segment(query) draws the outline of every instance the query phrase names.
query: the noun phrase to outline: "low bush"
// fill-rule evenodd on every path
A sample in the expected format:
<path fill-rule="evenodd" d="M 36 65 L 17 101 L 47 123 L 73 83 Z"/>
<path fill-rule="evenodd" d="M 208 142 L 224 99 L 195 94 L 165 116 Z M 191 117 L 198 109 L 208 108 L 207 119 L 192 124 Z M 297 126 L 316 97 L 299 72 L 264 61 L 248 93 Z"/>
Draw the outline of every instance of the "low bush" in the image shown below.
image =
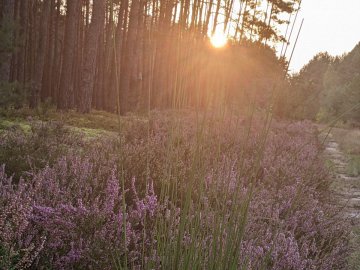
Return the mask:
<path fill-rule="evenodd" d="M 35 170 L 43 168 L 47 164 L 52 164 L 61 156 L 70 151 L 77 151 L 84 145 L 83 140 L 80 135 L 73 132 L 68 128 L 59 122 L 51 121 L 50 122 L 34 121 L 29 118 L 28 122 L 30 126 L 30 131 L 25 130 L 16 125 L 11 125 L 5 131 L 0 133 L 0 164 L 6 164 L 6 173 L 9 175 L 14 175 L 16 179 L 33 168 Z"/>
<path fill-rule="evenodd" d="M 75 149 L 74 144 L 67 144 L 56 136 L 52 137 L 52 130 L 33 129 L 33 135 L 24 136 L 22 145 L 32 146 L 36 138 L 43 138 L 48 157 L 31 167 L 13 168 L 22 177 L 14 183 L 12 177 L 5 174 L 6 165 L 0 168 L 0 254 L 3 268 L 64 269 L 190 269 L 342 269 L 346 267 L 347 237 L 348 228 L 327 196 L 328 177 L 320 158 L 317 142 L 309 123 L 275 123 L 264 137 L 260 121 L 247 123 L 234 117 L 205 119 L 190 115 L 175 118 L 154 116 L 148 121 L 128 121 L 119 137 L 96 138 L 76 147 L 79 151 L 59 151 L 55 145 L 64 144 L 68 148 Z M 10 147 L 13 140 L 2 141 L 2 147 Z M 5 137 L 12 138 L 17 131 L 7 131 Z"/>

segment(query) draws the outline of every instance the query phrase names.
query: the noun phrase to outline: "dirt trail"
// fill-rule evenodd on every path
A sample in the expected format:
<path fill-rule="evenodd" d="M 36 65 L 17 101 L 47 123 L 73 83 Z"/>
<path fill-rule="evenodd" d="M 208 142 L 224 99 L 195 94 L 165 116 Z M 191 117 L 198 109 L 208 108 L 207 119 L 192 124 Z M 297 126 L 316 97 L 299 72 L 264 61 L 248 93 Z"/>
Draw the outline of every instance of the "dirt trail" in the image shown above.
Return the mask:
<path fill-rule="evenodd" d="M 360 222 L 360 176 L 355 177 L 351 176 L 347 173 L 347 169 L 349 160 L 340 148 L 338 143 L 336 142 L 331 133 L 327 137 L 325 141 L 325 149 L 324 154 L 326 159 L 330 161 L 333 167 L 335 176 L 336 178 L 333 186 L 335 193 L 338 198 L 339 203 L 344 206 L 344 214 L 345 216 L 354 218 L 354 222 Z"/>
<path fill-rule="evenodd" d="M 360 270 L 360 174 L 358 173 L 354 174 L 349 168 L 350 162 L 348 154 L 360 155 L 360 130 L 356 129 L 351 130 L 347 129 L 333 128 L 326 138 L 326 132 L 320 134 L 321 141 L 324 141 L 325 148 L 324 153 L 325 158 L 332 168 L 334 173 L 335 179 L 332 185 L 332 189 L 335 195 L 335 202 L 343 207 L 342 212 L 345 218 L 350 218 L 352 225 L 350 236 L 350 251 L 348 259 L 348 265 L 347 269 L 352 270 Z M 318 126 L 319 130 L 323 130 L 324 127 Z"/>

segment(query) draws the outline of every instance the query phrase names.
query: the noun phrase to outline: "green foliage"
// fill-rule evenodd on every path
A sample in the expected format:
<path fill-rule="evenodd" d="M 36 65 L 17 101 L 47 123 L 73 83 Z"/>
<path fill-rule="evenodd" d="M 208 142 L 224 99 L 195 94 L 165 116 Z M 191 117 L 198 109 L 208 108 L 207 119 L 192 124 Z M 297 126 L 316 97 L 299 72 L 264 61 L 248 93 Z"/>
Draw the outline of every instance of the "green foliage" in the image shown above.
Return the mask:
<path fill-rule="evenodd" d="M 347 112 L 343 117 L 344 121 L 351 125 L 358 125 L 360 122 L 360 67 L 360 42 L 351 52 L 332 64 L 327 71 L 324 78 L 324 84 L 326 89 L 323 93 L 322 107 L 324 108 L 325 115 L 329 118 L 337 116 Z"/>
<path fill-rule="evenodd" d="M 266 40 L 266 41 L 270 40 L 274 42 L 287 42 L 286 38 L 282 35 L 274 25 L 282 25 L 290 22 L 285 20 L 284 19 L 284 14 L 289 14 L 294 13 L 297 9 L 299 4 L 299 0 L 292 0 L 288 1 L 284 0 L 275 0 L 277 1 L 268 1 L 268 5 L 271 2 L 271 7 L 265 14 L 265 11 L 261 12 L 256 10 L 254 13 L 259 16 L 254 16 L 252 12 L 245 12 L 244 15 L 245 23 L 244 28 L 249 32 L 259 35 L 259 40 Z M 247 0 L 246 3 L 253 9 L 259 9 L 259 6 L 266 6 L 266 3 L 258 3 L 262 1 L 254 0 Z M 261 16 L 264 12 L 265 19 Z M 271 17 L 267 12 L 271 13 Z"/>
<path fill-rule="evenodd" d="M 319 109 L 320 96 L 324 89 L 323 79 L 327 70 L 329 66 L 333 60 L 329 54 L 325 53 L 320 53 L 313 58 L 300 72 L 299 75 L 294 77 L 292 83 L 296 92 L 297 99 L 298 105 L 298 112 L 302 118 L 311 119 L 315 119 Z"/>
<path fill-rule="evenodd" d="M 318 120 L 324 122 L 328 122 L 340 117 L 343 122 L 349 126 L 358 126 L 360 122 L 360 42 L 350 53 L 341 57 L 333 57 L 326 53 L 321 53 L 317 55 L 297 74 L 290 78 L 288 87 L 285 87 L 281 94 L 280 103 L 280 107 L 287 108 L 283 114 L 288 117 L 299 119 L 305 119 Z"/>
<path fill-rule="evenodd" d="M 288 84 L 283 87 L 281 91 L 277 106 L 277 113 L 281 112 L 281 116 L 285 116 L 297 119 L 308 119 L 315 120 L 319 110 L 320 98 L 321 94 L 324 90 L 323 79 L 329 66 L 335 59 L 326 53 L 319 53 L 305 66 L 301 70 L 300 72 L 289 79 Z"/>
<path fill-rule="evenodd" d="M 351 123 L 355 124 L 360 122 L 359 105 L 357 108 L 356 106 L 360 101 L 360 76 L 355 74 L 354 78 L 350 78 L 348 82 L 342 82 L 341 73 L 337 72 L 338 71 L 329 70 L 326 80 L 327 87 L 327 91 L 324 93 L 324 97 L 322 105 L 323 108 L 327 117 L 333 117 L 341 114 L 352 108 L 354 108 L 348 112 L 344 115 L 345 121 Z"/>
<path fill-rule="evenodd" d="M 113 114 L 107 112 L 101 111 L 94 111 L 90 114 L 81 114 L 73 110 L 69 110 L 68 112 L 60 114 L 51 114 L 52 119 L 56 119 L 62 121 L 68 125 L 75 126 L 81 128 L 94 129 L 98 129 L 110 131 L 117 131 L 119 127 L 118 118 Z M 129 117 L 123 117 L 123 119 L 127 119 Z"/>
<path fill-rule="evenodd" d="M 0 133 L 10 129 L 20 129 L 26 133 L 27 133 L 31 131 L 31 128 L 29 124 L 20 120 L 21 121 L 15 120 L 10 120 L 0 119 Z"/>

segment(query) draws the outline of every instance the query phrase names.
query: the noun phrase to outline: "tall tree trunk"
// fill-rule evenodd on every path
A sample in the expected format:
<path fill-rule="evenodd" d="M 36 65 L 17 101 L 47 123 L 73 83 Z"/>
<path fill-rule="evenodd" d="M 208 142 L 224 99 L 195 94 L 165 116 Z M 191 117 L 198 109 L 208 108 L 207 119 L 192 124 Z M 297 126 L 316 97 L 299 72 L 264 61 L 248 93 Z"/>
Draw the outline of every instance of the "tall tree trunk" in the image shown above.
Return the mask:
<path fill-rule="evenodd" d="M 227 4 L 225 8 L 225 18 L 223 30 L 225 34 L 226 29 L 227 29 L 233 8 L 234 2 L 234 0 L 231 0 L 226 2 Z"/>
<path fill-rule="evenodd" d="M 119 80 L 121 75 L 121 67 L 123 46 L 124 32 L 125 26 L 125 22 L 126 18 L 124 18 L 125 10 L 128 6 L 127 1 L 121 1 L 120 8 L 118 12 L 118 23 L 116 27 L 116 32 L 114 38 L 114 42 L 113 40 L 114 46 L 112 47 L 113 53 L 113 59 L 112 57 L 113 65 L 111 71 L 111 75 L 110 79 L 111 83 L 106 90 L 107 103 L 106 107 L 111 111 L 115 111 L 119 103 L 118 94 L 120 90 Z"/>
<path fill-rule="evenodd" d="M 49 0 L 51 1 L 50 12 L 50 20 L 48 28 L 49 37 L 48 39 L 46 51 L 46 57 L 44 73 L 41 90 L 41 100 L 44 101 L 51 96 L 52 74 L 53 57 L 54 49 L 53 51 L 54 40 L 53 29 L 53 25 L 54 19 L 53 21 L 55 6 L 55 0 Z"/>
<path fill-rule="evenodd" d="M 22 1 L 21 0 L 19 13 L 20 21 L 19 39 L 21 40 L 20 48 L 17 53 L 17 75 L 16 80 L 22 83 L 25 83 L 25 55 L 26 45 L 27 21 L 27 17 L 28 1 Z"/>
<path fill-rule="evenodd" d="M 75 0 L 67 0 L 67 12 L 65 30 L 64 41 L 64 45 L 62 65 L 61 72 L 59 90 L 59 97 L 57 105 L 58 109 L 66 109 L 70 108 L 73 97 L 73 63 L 75 54 L 75 50 L 77 31 L 77 17 L 79 14 L 79 10 L 81 6 L 81 1 Z"/>
<path fill-rule="evenodd" d="M 40 100 L 40 94 L 45 62 L 45 50 L 47 46 L 48 36 L 47 30 L 48 30 L 47 26 L 48 26 L 51 1 L 49 0 L 44 0 L 43 4 L 41 16 L 41 21 L 39 30 L 38 45 L 37 43 L 36 55 L 34 80 L 31 89 L 30 107 L 35 108 L 38 104 Z"/>
<path fill-rule="evenodd" d="M 102 85 L 103 89 L 101 89 L 101 94 L 99 97 L 101 100 L 101 107 L 106 109 L 107 105 L 107 98 L 108 94 L 111 89 L 114 82 L 111 77 L 114 69 L 114 61 L 115 63 L 114 54 L 114 44 L 115 26 L 113 18 L 114 14 L 114 9 L 113 0 L 110 0 L 109 4 L 108 17 L 108 21 L 106 29 L 106 45 L 102 47 L 104 55 L 104 65 L 103 76 L 104 80 Z"/>
<path fill-rule="evenodd" d="M 126 42 L 124 57 L 124 62 L 122 72 L 121 82 L 120 101 L 120 113 L 124 114 L 130 110 L 131 105 L 136 105 L 134 104 L 128 104 L 132 101 L 129 100 L 131 88 L 131 82 L 132 82 L 136 64 L 136 42 L 138 23 L 138 18 L 140 10 L 140 0 L 133 0 L 131 6 L 128 31 Z"/>
<path fill-rule="evenodd" d="M 218 22 L 217 22 L 220 9 L 221 5 L 221 0 L 218 0 L 217 2 L 216 9 L 214 17 L 213 26 L 211 34 L 214 35 L 217 27 Z"/>
<path fill-rule="evenodd" d="M 51 73 L 53 77 L 52 80 L 51 89 L 50 93 L 53 100 L 56 104 L 58 104 L 59 96 L 59 86 L 60 76 L 57 75 L 60 74 L 61 64 L 61 51 L 59 39 L 60 12 L 61 4 L 61 0 L 57 0 L 56 5 L 56 11 L 54 36 L 54 40 L 53 57 L 52 69 Z"/>
<path fill-rule="evenodd" d="M 203 35 L 205 35 L 205 37 L 208 33 L 208 29 L 210 21 L 211 15 L 213 5 L 213 1 L 215 0 L 210 0 L 210 2 L 208 4 L 208 8 L 206 14 L 206 19 L 204 23 L 203 30 Z"/>
<path fill-rule="evenodd" d="M 12 39 L 13 47 L 12 45 L 13 50 L 11 53 L 10 78 L 9 81 L 12 82 L 16 81 L 17 75 L 17 70 L 18 72 L 17 66 L 18 62 L 17 60 L 19 48 L 20 41 L 19 38 L 20 38 L 19 33 L 19 27 L 16 27 L 12 32 Z M 16 24 L 20 21 L 19 18 L 19 9 L 20 5 L 19 0 L 15 0 L 13 15 L 13 20 Z"/>
<path fill-rule="evenodd" d="M 248 7 L 249 0 L 245 0 L 245 4 L 243 13 L 242 17 L 242 21 L 240 33 L 240 42 L 242 42 L 245 31 L 245 29 L 246 23 L 248 19 L 247 10 L 247 5 Z"/>
<path fill-rule="evenodd" d="M 94 80 L 96 61 L 96 57 L 98 50 L 99 39 L 101 31 L 104 25 L 105 15 L 105 0 L 97 0 L 93 2 L 93 11 L 92 15 L 91 22 L 88 29 L 85 40 L 84 57 L 84 62 L 82 68 L 81 76 L 80 95 L 80 102 L 79 111 L 85 113 L 89 112 L 91 110 L 92 98 L 93 94 Z"/>
<path fill-rule="evenodd" d="M 13 0 L 5 0 L 2 4 L 2 14 L 0 14 L 1 18 L 1 27 L 11 27 L 12 23 L 14 20 L 14 15 L 15 1 Z M 5 52 L 0 55 L 0 61 L 1 59 L 0 68 L 0 81 L 9 81 L 10 77 L 11 60 L 12 56 L 11 48 L 6 48 Z M 11 43 L 13 42 L 14 34 L 14 29 L 9 29 L 10 31 L 9 42 Z"/>
<path fill-rule="evenodd" d="M 238 33 L 240 29 L 240 23 L 241 19 L 242 11 L 244 5 L 244 1 L 246 0 L 241 0 L 240 3 L 238 15 L 236 22 L 236 27 L 235 31 L 234 38 L 237 39 Z"/>
<path fill-rule="evenodd" d="M 81 81 L 81 77 L 83 58 L 84 36 L 84 18 L 86 18 L 86 14 L 81 10 L 77 19 L 77 35 L 75 43 L 75 53 L 73 65 L 73 76 L 74 81 L 73 85 L 74 93 L 72 102 L 73 102 L 72 106 L 78 108 L 80 103 L 80 96 L 79 91 L 75 91 L 79 89 L 80 89 Z"/>

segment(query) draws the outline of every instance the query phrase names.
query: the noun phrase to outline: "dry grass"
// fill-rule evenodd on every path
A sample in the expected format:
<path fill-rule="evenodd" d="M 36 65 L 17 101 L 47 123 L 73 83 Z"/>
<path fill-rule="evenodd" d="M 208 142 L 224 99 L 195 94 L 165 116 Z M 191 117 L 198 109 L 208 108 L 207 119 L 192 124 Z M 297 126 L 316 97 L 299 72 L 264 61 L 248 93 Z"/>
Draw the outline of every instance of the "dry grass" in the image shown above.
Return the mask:
<path fill-rule="evenodd" d="M 348 156 L 349 160 L 347 170 L 348 174 L 352 176 L 360 176 L 360 129 L 350 129 L 334 128 L 331 132 L 333 135 L 334 139 L 338 142 L 340 147 L 347 156 Z"/>
<path fill-rule="evenodd" d="M 346 153 L 350 155 L 360 155 L 360 129 L 349 129 L 333 128 L 331 132 L 332 133 L 334 138 L 339 144 L 342 150 Z"/>

